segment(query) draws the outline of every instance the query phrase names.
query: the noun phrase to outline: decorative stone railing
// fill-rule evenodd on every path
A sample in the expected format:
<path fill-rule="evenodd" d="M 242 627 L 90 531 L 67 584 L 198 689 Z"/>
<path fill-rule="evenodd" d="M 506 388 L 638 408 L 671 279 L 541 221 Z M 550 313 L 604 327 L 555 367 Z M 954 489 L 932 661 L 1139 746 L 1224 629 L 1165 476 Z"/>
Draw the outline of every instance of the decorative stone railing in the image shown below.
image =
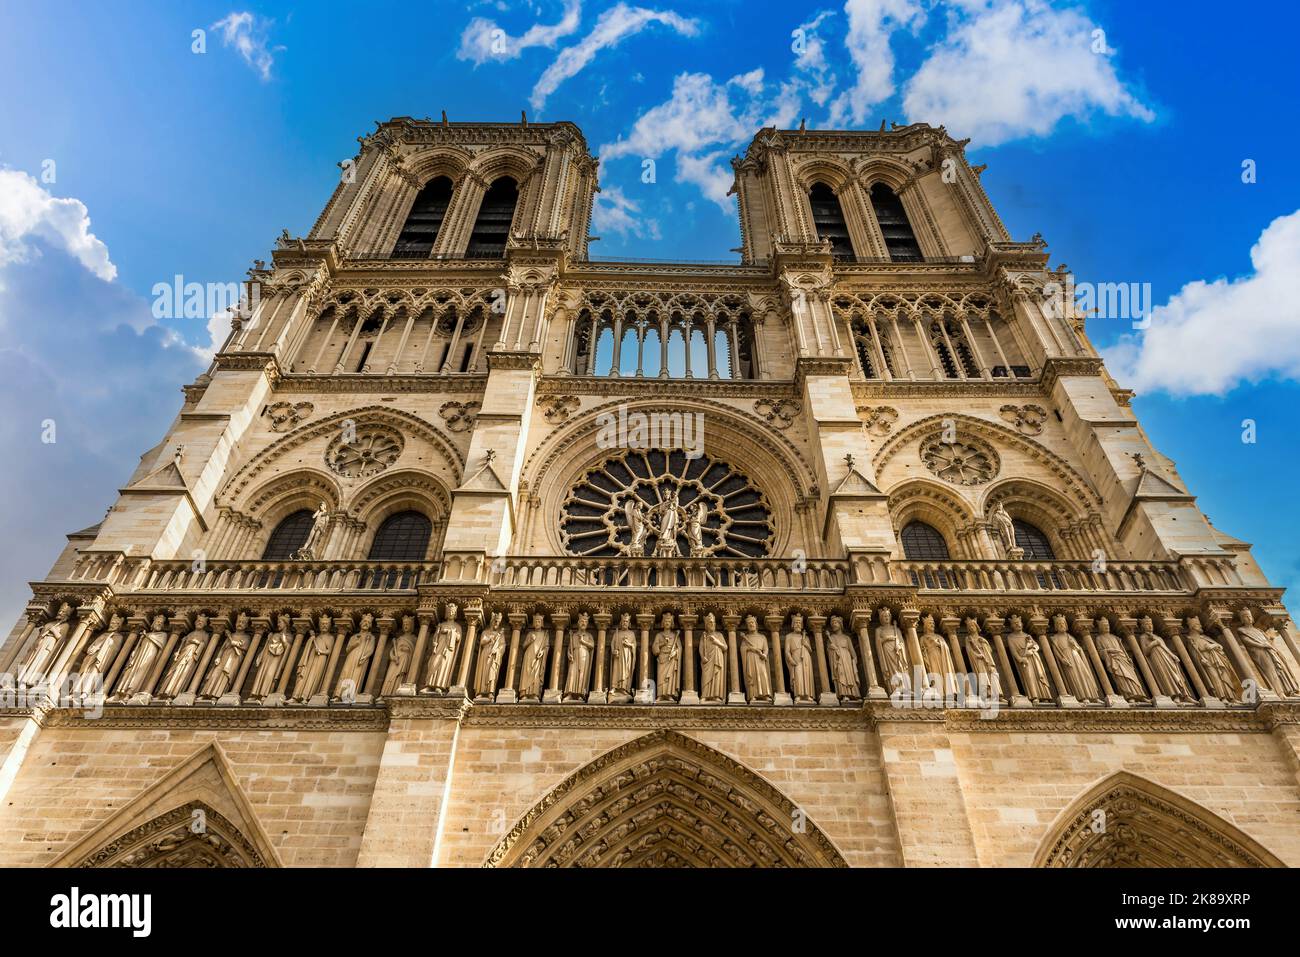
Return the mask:
<path fill-rule="evenodd" d="M 705 589 L 770 591 L 840 591 L 848 584 L 849 566 L 847 561 L 772 559 L 671 558 L 580 558 L 511 557 L 494 560 L 487 568 L 489 585 L 506 588 L 547 588 L 602 587 L 646 589 Z"/>
<path fill-rule="evenodd" d="M 258 561 L 236 562 L 229 561 L 197 563 L 180 561 L 155 561 L 139 577 L 135 585 L 136 591 L 302 591 L 313 592 L 372 591 L 414 591 L 418 585 L 437 581 L 440 573 L 440 562 L 310 561 L 290 561 L 276 562 Z"/>
<path fill-rule="evenodd" d="M 889 563 L 893 582 L 926 591 L 969 592 L 1073 592 L 1077 593 L 1156 592 L 1177 592 L 1187 590 L 1175 563 L 1152 562 L 1018 561 L 945 561 L 897 561 Z"/>

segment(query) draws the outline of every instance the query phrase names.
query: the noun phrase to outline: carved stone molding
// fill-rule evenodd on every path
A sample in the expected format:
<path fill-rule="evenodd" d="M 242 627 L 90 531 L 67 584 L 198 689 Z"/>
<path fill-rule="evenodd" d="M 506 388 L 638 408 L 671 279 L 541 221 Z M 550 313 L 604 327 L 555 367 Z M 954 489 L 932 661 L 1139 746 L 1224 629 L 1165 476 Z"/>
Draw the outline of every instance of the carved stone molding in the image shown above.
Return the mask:
<path fill-rule="evenodd" d="M 560 425 L 568 421 L 571 415 L 581 407 L 581 402 L 576 396 L 569 394 L 562 395 L 542 395 L 537 398 L 537 406 L 543 411 L 543 415 L 547 422 L 553 425 Z"/>
<path fill-rule="evenodd" d="M 463 432 L 472 430 L 481 404 L 477 401 L 464 402 L 450 401 L 442 404 L 439 408 L 439 414 L 447 423 L 447 428 L 453 432 Z"/>
<path fill-rule="evenodd" d="M 227 868 L 266 867 L 270 864 L 234 824 L 204 802 L 195 800 L 179 806 L 119 837 L 75 865 L 88 868 Z M 202 820 L 202 829 L 194 829 L 195 820 Z"/>
<path fill-rule="evenodd" d="M 1037 404 L 1026 404 L 1022 406 L 1008 404 L 1001 406 L 999 413 L 1004 420 L 1010 423 L 1022 433 L 1028 435 L 1037 435 L 1041 433 L 1044 424 L 1048 416 L 1047 410 Z"/>
<path fill-rule="evenodd" d="M 351 435 L 346 431 L 335 438 L 325 450 L 325 464 L 334 472 L 349 479 L 366 478 L 375 475 L 391 466 L 400 457 L 406 442 L 398 430 L 378 424 L 368 423 L 356 427 L 355 434 Z"/>
<path fill-rule="evenodd" d="M 782 430 L 789 428 L 801 409 L 800 403 L 787 398 L 777 399 L 759 398 L 753 404 L 754 411 L 773 427 Z"/>
<path fill-rule="evenodd" d="M 294 403 L 286 401 L 278 401 L 267 406 L 265 414 L 270 421 L 270 428 L 276 432 L 287 432 L 307 419 L 314 409 L 313 403 L 305 401 Z"/>
<path fill-rule="evenodd" d="M 858 406 L 857 410 L 868 432 L 874 435 L 882 437 L 889 434 L 899 417 L 898 409 L 888 406 Z"/>

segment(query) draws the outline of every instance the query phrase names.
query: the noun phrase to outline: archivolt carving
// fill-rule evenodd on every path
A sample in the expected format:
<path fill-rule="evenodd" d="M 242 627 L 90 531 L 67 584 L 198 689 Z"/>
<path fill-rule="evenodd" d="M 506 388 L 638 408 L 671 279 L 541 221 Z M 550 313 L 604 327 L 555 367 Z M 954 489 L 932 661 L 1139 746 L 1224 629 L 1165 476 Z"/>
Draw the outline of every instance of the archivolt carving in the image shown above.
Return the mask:
<path fill-rule="evenodd" d="M 378 478 L 358 490 L 348 503 L 350 511 L 362 521 L 375 526 L 387 515 L 371 516 L 367 514 L 378 505 L 383 505 L 386 513 L 417 502 L 429 511 L 428 517 L 435 520 L 450 513 L 450 495 L 445 486 L 427 472 L 401 470 Z M 396 495 L 402 502 L 390 501 Z"/>
<path fill-rule="evenodd" d="M 75 865 L 81 867 L 156 868 L 192 868 L 267 867 L 268 863 L 249 840 L 225 817 L 203 802 L 196 800 L 179 806 L 117 838 Z"/>
<path fill-rule="evenodd" d="M 1050 474 L 1056 476 L 1060 483 L 1059 489 L 1075 502 L 1081 512 L 1100 510 L 1101 498 L 1088 481 L 1072 466 L 1058 455 L 1037 442 L 1005 426 L 962 413 L 947 413 L 930 416 L 913 423 L 900 430 L 877 450 L 872 460 L 877 475 L 881 475 L 889 462 L 913 441 L 951 423 L 955 424 L 957 438 L 961 442 L 971 435 L 980 437 L 997 446 L 1010 447 L 1034 459 Z"/>
<path fill-rule="evenodd" d="M 434 426 L 418 416 L 396 409 L 373 405 L 330 415 L 286 435 L 268 446 L 239 470 L 224 487 L 218 498 L 219 504 L 234 505 L 240 501 L 246 488 L 261 475 L 275 462 L 293 450 L 316 438 L 341 432 L 344 423 L 351 419 L 359 430 L 365 425 L 382 425 L 394 429 L 404 436 L 420 438 L 432 444 L 453 473 L 451 482 L 458 485 L 464 468 L 464 460 L 459 450 Z"/>
<path fill-rule="evenodd" d="M 760 776 L 712 748 L 674 731 L 657 731 L 601 755 L 553 789 L 519 821 L 488 856 L 485 867 L 639 867 L 652 866 L 747 867 L 843 867 L 847 864 L 828 838 L 783 795 Z"/>
<path fill-rule="evenodd" d="M 248 500 L 242 510 L 245 514 L 267 523 L 274 523 L 297 507 L 314 507 L 324 500 L 332 510 L 338 508 L 342 500 L 342 494 L 334 479 L 315 469 L 298 468 L 288 473 L 276 476 L 258 489 Z"/>
<path fill-rule="evenodd" d="M 1118 771 L 1096 784 L 1068 806 L 1054 822 L 1035 857 L 1034 866 L 1045 867 L 1279 867 L 1286 866 L 1260 844 L 1228 822 L 1187 798 L 1130 772 Z"/>

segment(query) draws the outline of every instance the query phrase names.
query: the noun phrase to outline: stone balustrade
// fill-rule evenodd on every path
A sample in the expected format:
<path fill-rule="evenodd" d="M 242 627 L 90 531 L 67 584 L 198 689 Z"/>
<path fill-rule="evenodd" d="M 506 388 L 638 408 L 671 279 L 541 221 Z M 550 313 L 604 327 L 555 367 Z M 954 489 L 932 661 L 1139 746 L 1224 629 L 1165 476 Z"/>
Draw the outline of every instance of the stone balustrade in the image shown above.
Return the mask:
<path fill-rule="evenodd" d="M 1169 562 L 1114 562 L 1098 563 L 1082 561 L 898 561 L 890 563 L 894 583 L 929 591 L 970 592 L 1020 592 L 1025 591 L 1178 593 L 1187 590 L 1177 565 Z"/>

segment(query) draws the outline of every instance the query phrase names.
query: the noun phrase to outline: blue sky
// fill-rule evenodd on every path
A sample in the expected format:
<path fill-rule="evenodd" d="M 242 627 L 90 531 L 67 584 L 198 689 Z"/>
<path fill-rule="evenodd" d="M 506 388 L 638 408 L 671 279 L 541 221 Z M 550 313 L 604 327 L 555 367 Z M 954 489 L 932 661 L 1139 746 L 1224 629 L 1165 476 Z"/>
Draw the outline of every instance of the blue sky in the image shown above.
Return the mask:
<path fill-rule="evenodd" d="M 1300 16 L 1290 4 L 1232 12 L 1219 5 L 1019 0 L 854 0 L 823 4 L 744 2 L 332 3 L 6 2 L 0 16 L 0 322 L 0 441 L 9 453 L 0 486 L 0 614 L 15 615 L 70 531 L 98 521 L 142 452 L 156 443 L 179 406 L 179 387 L 200 372 L 220 323 L 152 318 L 152 287 L 178 274 L 197 282 L 235 282 L 283 229 L 303 234 L 318 215 L 358 137 L 389 116 L 448 116 L 455 120 L 575 120 L 603 160 L 594 255 L 728 260 L 739 241 L 726 164 L 761 124 L 878 128 L 882 120 L 926 120 L 972 140 L 967 152 L 1015 239 L 1041 232 L 1080 282 L 1149 282 L 1155 310 L 1147 331 L 1126 320 L 1095 319 L 1088 326 L 1119 379 L 1141 393 L 1134 405 L 1156 447 L 1171 457 L 1218 527 L 1248 541 L 1276 584 L 1300 585 L 1294 484 L 1300 368 L 1300 219 L 1293 37 Z M 654 183 L 642 182 L 645 159 L 655 160 Z M 1255 422 L 1255 442 L 1241 441 L 1246 419 Z M 1244 161 L 1254 161 L 1255 183 L 1243 183 Z M 49 419 L 58 440 L 41 442 Z"/>

